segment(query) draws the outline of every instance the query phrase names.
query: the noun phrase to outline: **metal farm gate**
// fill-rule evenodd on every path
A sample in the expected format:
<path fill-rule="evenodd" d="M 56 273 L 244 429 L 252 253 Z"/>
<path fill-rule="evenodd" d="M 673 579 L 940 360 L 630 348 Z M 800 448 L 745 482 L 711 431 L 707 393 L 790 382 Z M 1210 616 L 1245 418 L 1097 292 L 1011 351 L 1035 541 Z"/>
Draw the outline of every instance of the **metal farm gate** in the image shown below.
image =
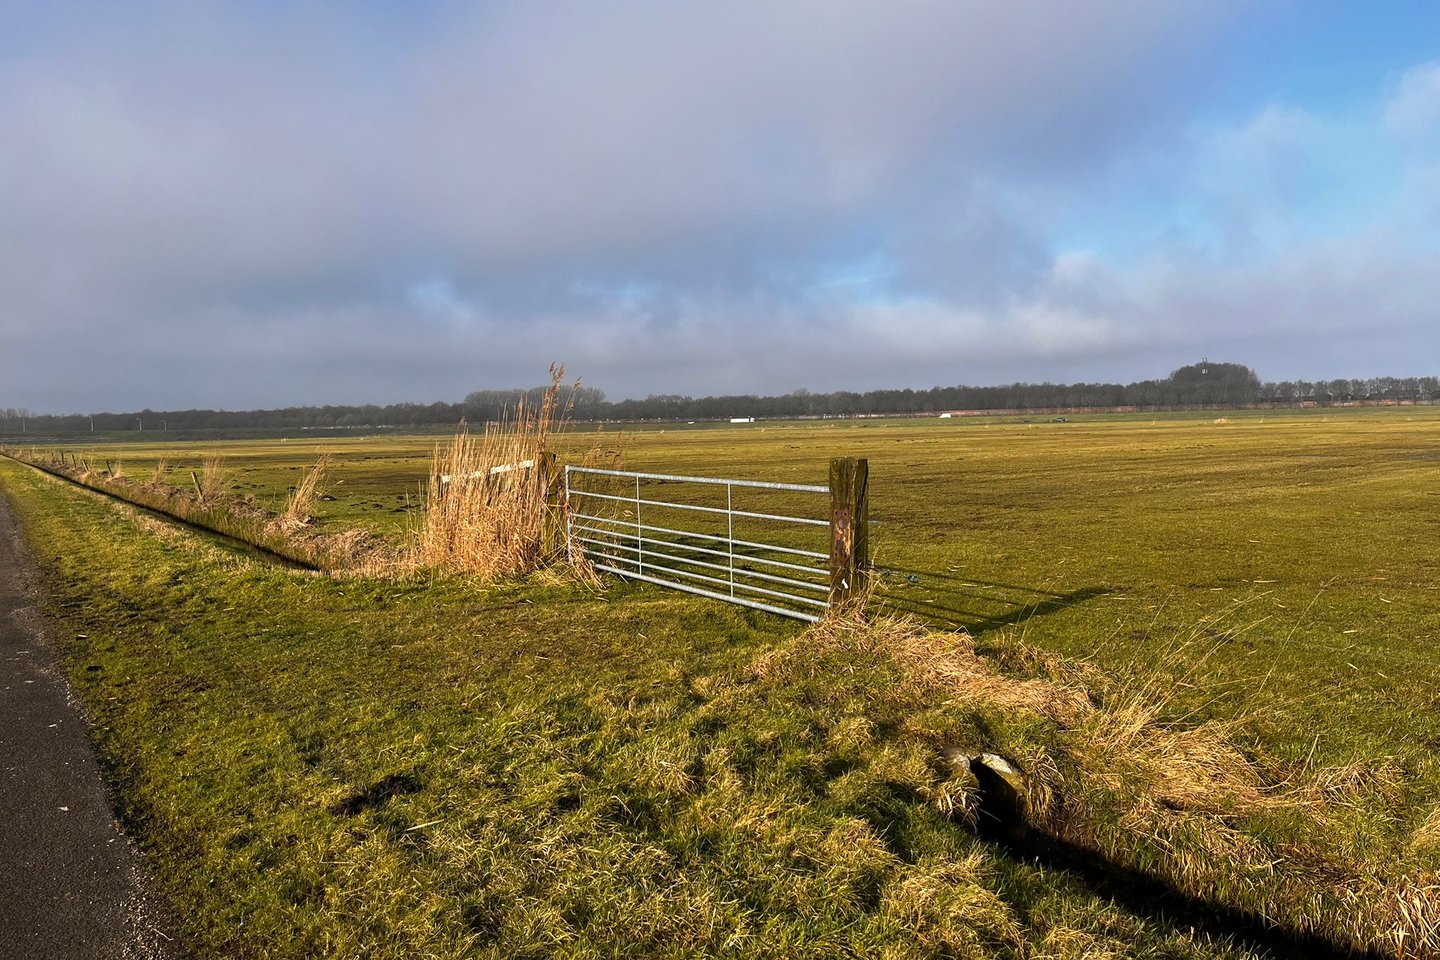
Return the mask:
<path fill-rule="evenodd" d="M 696 477 L 569 466 L 565 467 L 566 533 L 572 551 L 579 547 L 597 570 L 814 623 L 833 603 L 846 599 L 857 585 L 856 571 L 865 564 L 864 507 L 866 461 L 846 460 L 832 462 L 830 486 Z M 837 493 L 837 463 L 842 481 Z"/>

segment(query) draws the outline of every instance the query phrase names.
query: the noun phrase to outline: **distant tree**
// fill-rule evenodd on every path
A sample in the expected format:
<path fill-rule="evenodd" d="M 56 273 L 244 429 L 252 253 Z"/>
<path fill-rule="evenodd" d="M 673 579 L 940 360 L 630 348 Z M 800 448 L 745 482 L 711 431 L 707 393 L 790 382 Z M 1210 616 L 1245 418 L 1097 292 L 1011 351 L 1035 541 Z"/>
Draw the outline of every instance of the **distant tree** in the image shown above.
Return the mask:
<path fill-rule="evenodd" d="M 1179 368 L 1170 374 L 1169 381 L 1178 388 L 1179 398 L 1174 402 L 1207 404 L 1220 403 L 1252 403 L 1260 394 L 1261 383 L 1257 374 L 1250 367 L 1239 364 L 1203 360 L 1199 363 Z"/>

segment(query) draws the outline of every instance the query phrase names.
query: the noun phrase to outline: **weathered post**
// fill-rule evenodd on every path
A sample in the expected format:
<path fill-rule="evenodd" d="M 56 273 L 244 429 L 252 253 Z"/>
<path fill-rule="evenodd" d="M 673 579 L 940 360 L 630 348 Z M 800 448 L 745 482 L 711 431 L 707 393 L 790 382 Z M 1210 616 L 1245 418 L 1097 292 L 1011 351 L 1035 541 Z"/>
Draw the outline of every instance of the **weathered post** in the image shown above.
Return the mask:
<path fill-rule="evenodd" d="M 830 603 L 836 609 L 851 607 L 863 598 L 864 579 L 868 568 L 868 459 L 838 458 L 830 460 L 829 485 L 831 498 Z"/>
<path fill-rule="evenodd" d="M 556 469 L 557 455 L 551 451 L 541 450 L 535 458 L 535 477 L 538 495 L 548 504 L 552 499 Z"/>
<path fill-rule="evenodd" d="M 537 496 L 541 503 L 543 512 L 541 549 L 543 553 L 548 555 L 557 551 L 560 545 L 558 499 L 559 475 L 556 452 L 541 450 L 535 460 L 535 479 Z"/>

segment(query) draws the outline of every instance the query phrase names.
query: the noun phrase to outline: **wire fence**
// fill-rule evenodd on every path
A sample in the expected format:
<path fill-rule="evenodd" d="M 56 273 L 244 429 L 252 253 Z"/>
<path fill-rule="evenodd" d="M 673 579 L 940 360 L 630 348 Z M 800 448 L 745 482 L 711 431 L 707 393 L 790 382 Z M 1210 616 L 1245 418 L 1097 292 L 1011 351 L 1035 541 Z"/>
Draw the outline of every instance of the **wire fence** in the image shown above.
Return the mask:
<path fill-rule="evenodd" d="M 831 603 L 830 486 L 710 478 L 566 466 L 567 539 L 572 551 L 581 550 L 597 570 L 810 622 L 817 621 Z"/>

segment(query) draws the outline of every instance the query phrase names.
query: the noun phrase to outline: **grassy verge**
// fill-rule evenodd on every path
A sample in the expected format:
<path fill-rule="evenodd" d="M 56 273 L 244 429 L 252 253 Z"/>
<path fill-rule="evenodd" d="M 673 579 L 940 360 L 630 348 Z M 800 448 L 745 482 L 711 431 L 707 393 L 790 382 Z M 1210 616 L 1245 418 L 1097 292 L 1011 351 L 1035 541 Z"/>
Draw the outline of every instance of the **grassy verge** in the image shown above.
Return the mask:
<path fill-rule="evenodd" d="M 1269 766 L 1234 749 L 1236 731 L 1199 728 L 1135 698 L 1134 687 L 1037 654 L 1009 636 L 990 635 L 984 662 L 955 637 L 845 629 L 805 633 L 763 615 L 619 587 L 603 597 L 560 580 L 479 588 L 452 579 L 402 584 L 298 575 L 237 555 L 9 463 L 0 463 L 0 482 L 18 509 L 49 577 L 73 675 L 126 810 L 200 956 L 586 956 L 1235 957 L 1255 954 L 1242 942 L 1124 910 L 1063 874 L 1010 859 L 964 826 L 976 803 L 973 782 L 944 760 L 946 747 L 1005 751 L 1027 769 L 1032 817 L 1054 833 L 1243 908 L 1378 945 L 1409 921 L 1369 909 L 1434 853 L 1423 833 L 1375 823 L 1396 805 L 1370 774 Z M 1312 916 L 1303 897 L 1352 889 L 1357 899 L 1322 900 Z"/>
<path fill-rule="evenodd" d="M 227 489 L 222 456 L 206 456 L 200 473 L 192 472 L 194 492 L 167 482 L 165 460 L 158 461 L 149 480 L 143 481 L 124 474 L 123 464 L 99 470 L 80 458 L 15 450 L 0 450 L 0 456 L 202 529 L 236 539 L 279 558 L 312 569 L 336 572 L 354 569 L 379 568 L 389 565 L 388 552 L 375 536 L 356 529 L 321 532 L 310 526 L 312 518 L 304 508 L 313 501 L 328 461 L 323 457 L 291 489 L 280 512 L 268 510 L 251 497 L 233 495 Z"/>

